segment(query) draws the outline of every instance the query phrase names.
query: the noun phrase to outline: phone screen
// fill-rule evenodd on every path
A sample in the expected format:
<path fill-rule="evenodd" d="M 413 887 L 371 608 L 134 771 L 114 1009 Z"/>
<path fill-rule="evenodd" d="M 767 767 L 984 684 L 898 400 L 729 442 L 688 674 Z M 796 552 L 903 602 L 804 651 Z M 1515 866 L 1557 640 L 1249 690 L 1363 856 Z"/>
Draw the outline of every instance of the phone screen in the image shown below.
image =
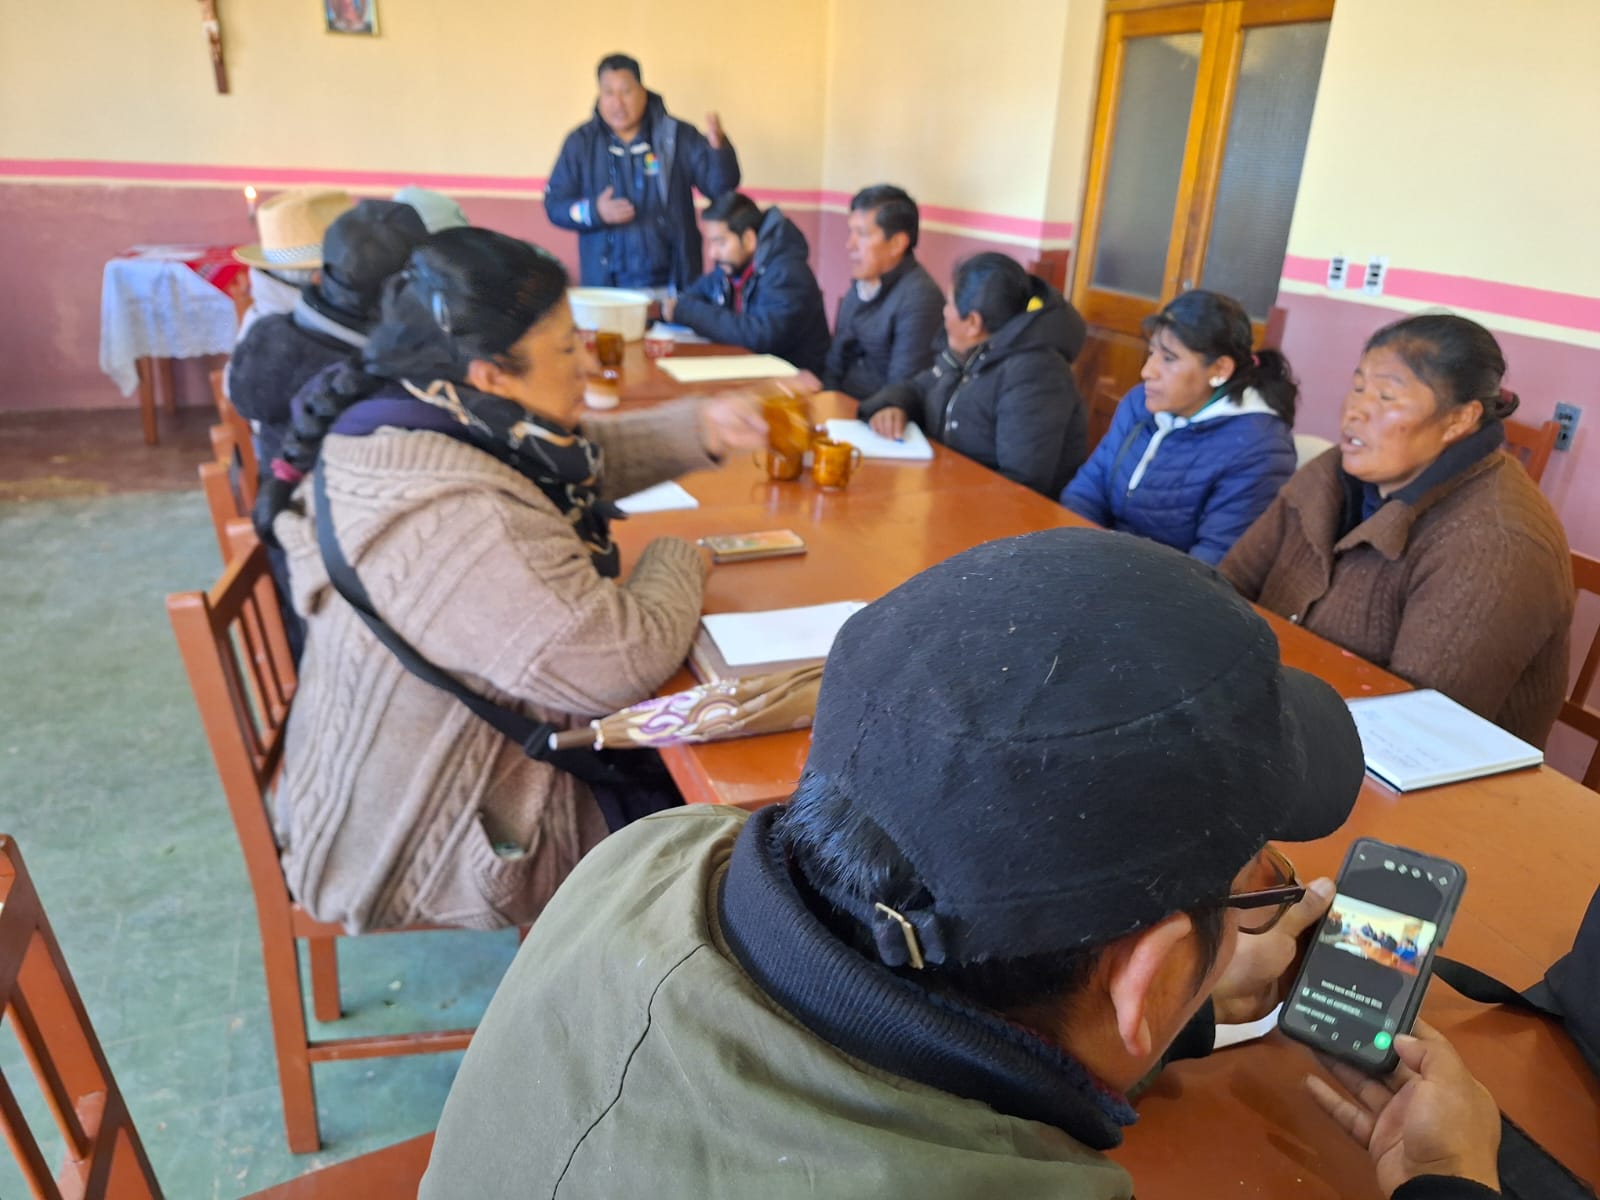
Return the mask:
<path fill-rule="evenodd" d="M 1464 874 L 1457 864 L 1364 839 L 1354 846 L 1338 881 L 1338 892 L 1308 951 L 1302 970 L 1286 1003 L 1281 1023 L 1290 1034 L 1344 1057 L 1377 1069 L 1393 1062 L 1392 1037 L 1409 1030 L 1441 930 L 1447 927 L 1464 883 Z"/>

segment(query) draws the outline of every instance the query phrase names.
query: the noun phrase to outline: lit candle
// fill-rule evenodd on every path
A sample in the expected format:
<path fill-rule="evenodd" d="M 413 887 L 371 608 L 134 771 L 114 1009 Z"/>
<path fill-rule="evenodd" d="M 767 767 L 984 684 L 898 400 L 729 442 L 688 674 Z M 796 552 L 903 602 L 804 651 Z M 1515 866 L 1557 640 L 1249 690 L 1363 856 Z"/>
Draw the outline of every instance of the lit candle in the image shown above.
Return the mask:
<path fill-rule="evenodd" d="M 247 214 L 250 219 L 254 219 L 257 212 L 257 189 L 253 186 L 247 186 L 243 189 L 243 193 L 247 208 Z"/>

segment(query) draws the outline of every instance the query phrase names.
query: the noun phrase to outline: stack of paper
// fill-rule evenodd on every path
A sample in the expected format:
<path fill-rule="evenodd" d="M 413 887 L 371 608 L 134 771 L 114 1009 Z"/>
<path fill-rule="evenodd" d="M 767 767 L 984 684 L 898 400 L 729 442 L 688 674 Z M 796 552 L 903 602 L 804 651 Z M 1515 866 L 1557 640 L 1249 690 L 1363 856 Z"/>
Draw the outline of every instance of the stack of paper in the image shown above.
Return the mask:
<path fill-rule="evenodd" d="M 1542 764 L 1542 752 L 1433 689 L 1405 693 L 1347 701 L 1361 739 L 1367 772 L 1400 792 L 1421 789 Z"/>
<path fill-rule="evenodd" d="M 836 418 L 826 422 L 829 437 L 836 441 L 847 442 L 859 448 L 864 459 L 925 460 L 933 459 L 933 449 L 921 429 L 914 424 L 907 423 L 901 440 L 886 438 L 873 431 L 865 421 Z"/>
<path fill-rule="evenodd" d="M 864 602 L 846 601 L 787 609 L 706 615 L 702 618 L 700 634 L 691 652 L 691 665 L 704 681 L 750 676 L 824 661 L 840 628 L 849 617 L 865 606 Z"/>
<path fill-rule="evenodd" d="M 721 356 L 708 355 L 657 359 L 656 365 L 676 381 L 687 384 L 752 379 L 789 377 L 798 374 L 798 369 L 794 365 L 775 355 L 743 355 Z"/>
<path fill-rule="evenodd" d="M 667 481 L 619 500 L 616 505 L 629 515 L 645 513 L 698 508 L 699 503 L 695 497 L 674 481 Z"/>

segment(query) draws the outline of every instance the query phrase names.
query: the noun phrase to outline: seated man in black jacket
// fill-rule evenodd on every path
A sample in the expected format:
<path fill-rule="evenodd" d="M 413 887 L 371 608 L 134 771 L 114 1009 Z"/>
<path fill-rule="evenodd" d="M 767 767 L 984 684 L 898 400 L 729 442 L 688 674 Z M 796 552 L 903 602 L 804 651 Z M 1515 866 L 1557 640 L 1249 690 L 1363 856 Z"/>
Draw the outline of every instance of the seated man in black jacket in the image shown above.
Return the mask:
<path fill-rule="evenodd" d="M 821 291 L 808 262 L 808 244 L 803 234 L 775 205 L 764 213 L 751 199 L 736 191 L 719 196 L 703 213 L 705 242 L 716 266 L 679 297 L 662 301 L 662 315 L 714 341 L 742 346 L 754 352 L 778 355 L 804 371 L 821 372 L 829 347 L 830 337 Z"/>
<path fill-rule="evenodd" d="M 920 218 L 916 204 L 903 189 L 890 185 L 876 185 L 859 191 L 852 199 L 848 222 L 847 251 L 854 283 L 840 302 L 832 344 L 822 376 L 823 386 L 864 400 L 887 385 L 908 379 L 932 365 L 944 301 L 942 290 L 915 258 Z"/>
<path fill-rule="evenodd" d="M 989 251 L 964 260 L 956 270 L 949 303 L 944 308 L 945 339 L 934 365 L 909 379 L 895 382 L 861 403 L 858 415 L 885 437 L 900 438 L 908 421 L 918 424 L 929 437 L 1054 500 L 1087 457 L 1087 417 L 1069 366 L 1085 342 L 1086 326 L 1078 312 L 1050 284 L 1027 273 L 1011 256 Z"/>

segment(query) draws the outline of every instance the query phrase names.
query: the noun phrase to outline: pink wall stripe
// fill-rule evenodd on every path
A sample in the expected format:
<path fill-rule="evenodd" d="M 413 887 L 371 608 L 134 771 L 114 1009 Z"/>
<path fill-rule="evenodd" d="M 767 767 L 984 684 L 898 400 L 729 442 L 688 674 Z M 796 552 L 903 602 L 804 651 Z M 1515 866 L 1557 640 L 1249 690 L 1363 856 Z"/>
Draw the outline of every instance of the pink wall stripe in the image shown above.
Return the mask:
<path fill-rule="evenodd" d="M 1042 240 L 1070 239 L 1074 232 L 1073 222 L 1057 222 L 992 213 L 931 205 L 919 205 L 922 219 L 960 227 L 971 231 L 1004 234 Z M 824 191 L 819 194 L 821 204 L 847 209 L 853 193 L 833 191 Z"/>
<path fill-rule="evenodd" d="M 1387 272 L 1384 285 L 1385 295 L 1431 304 L 1464 308 L 1591 332 L 1600 332 L 1600 297 L 1554 291 L 1491 280 L 1395 267 Z M 1287 255 L 1282 278 L 1298 282 L 1320 284 L 1326 281 L 1327 260 Z M 1351 263 L 1348 278 L 1359 281 L 1365 265 Z"/>

